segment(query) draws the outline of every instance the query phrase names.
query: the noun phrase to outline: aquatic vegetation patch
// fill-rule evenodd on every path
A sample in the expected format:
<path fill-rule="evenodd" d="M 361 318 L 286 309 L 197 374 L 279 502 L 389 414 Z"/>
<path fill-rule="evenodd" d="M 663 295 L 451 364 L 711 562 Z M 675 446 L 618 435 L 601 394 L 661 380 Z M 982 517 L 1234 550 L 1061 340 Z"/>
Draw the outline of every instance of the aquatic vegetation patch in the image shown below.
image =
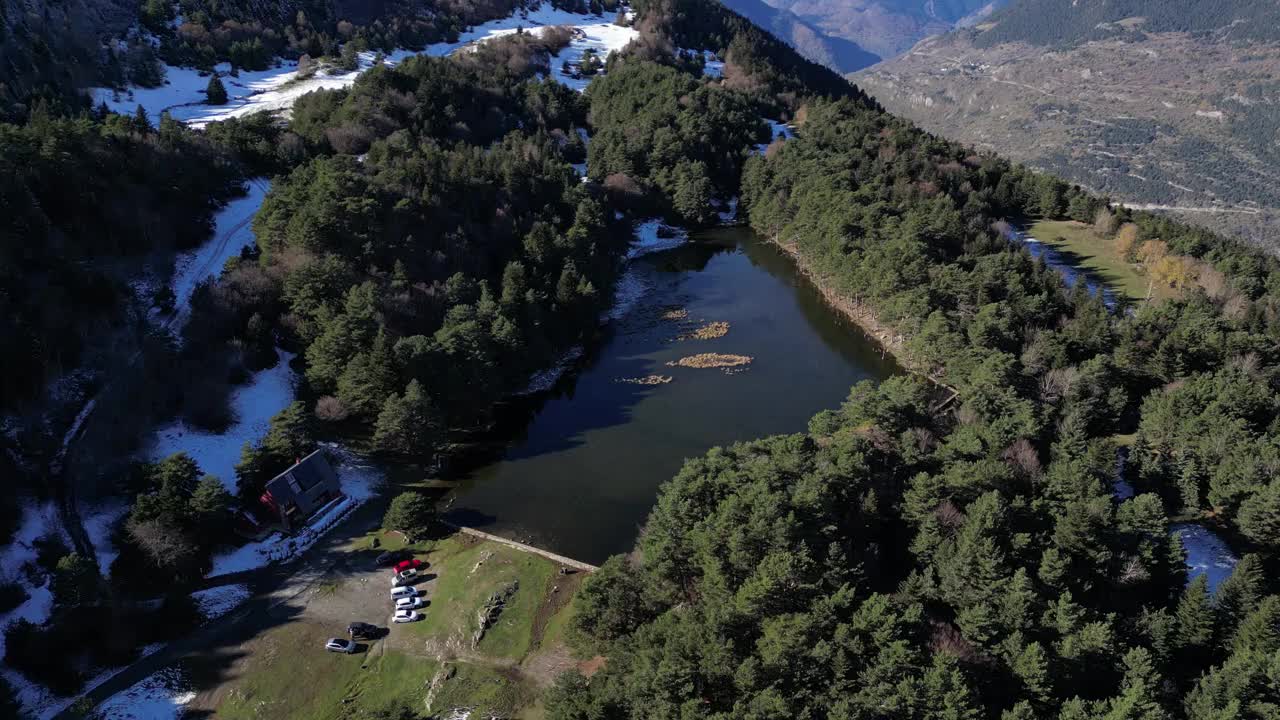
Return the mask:
<path fill-rule="evenodd" d="M 703 353 L 681 358 L 667 363 L 668 366 L 674 366 L 703 369 L 708 368 L 729 368 L 742 367 L 750 364 L 753 360 L 752 356 L 714 353 Z"/>

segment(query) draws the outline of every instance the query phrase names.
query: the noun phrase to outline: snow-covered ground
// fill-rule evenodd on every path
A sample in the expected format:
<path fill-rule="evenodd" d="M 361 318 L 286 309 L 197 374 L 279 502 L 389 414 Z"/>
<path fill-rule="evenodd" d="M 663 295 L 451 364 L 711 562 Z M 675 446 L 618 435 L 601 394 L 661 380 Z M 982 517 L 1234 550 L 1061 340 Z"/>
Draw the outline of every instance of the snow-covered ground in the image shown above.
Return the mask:
<path fill-rule="evenodd" d="M 247 584 L 232 584 L 214 587 L 192 593 L 192 597 L 201 613 L 207 621 L 213 620 L 226 614 L 250 598 L 251 594 Z"/>
<path fill-rule="evenodd" d="M 533 375 L 525 389 L 516 395 L 530 395 L 550 390 L 575 362 L 582 357 L 585 349 L 581 346 L 574 346 L 565 352 L 549 367 Z"/>
<path fill-rule="evenodd" d="M 40 505 L 30 504 L 22 507 L 22 522 L 11 543 L 0 551 L 0 582 L 17 582 L 28 595 L 28 599 L 16 608 L 0 616 L 0 658 L 4 656 L 5 648 L 3 630 L 12 622 L 21 618 L 40 625 L 47 620 L 52 610 L 52 596 L 47 580 L 38 579 L 34 585 L 25 568 L 35 564 L 37 553 L 34 541 L 49 534 L 61 536 L 65 544 L 70 544 L 58 521 L 56 508 L 51 501 Z"/>
<path fill-rule="evenodd" d="M 15 690 L 23 713 L 20 717 L 47 720 L 67 709 L 76 700 L 77 696 L 64 697 L 55 695 L 42 686 L 32 683 L 20 674 L 6 668 L 3 672 L 3 676 Z M 81 687 L 81 693 L 87 693 L 121 672 L 124 667 L 114 667 L 100 670 Z M 144 658 L 165 647 L 162 642 L 143 647 L 139 658 Z"/>
<path fill-rule="evenodd" d="M 337 89 L 351 86 L 360 75 L 378 63 L 393 66 L 418 53 L 401 49 L 385 55 L 369 52 L 359 53 L 357 69 L 348 71 L 322 66 L 307 77 L 299 77 L 297 61 L 278 61 L 275 66 L 263 71 L 241 71 L 234 78 L 227 63 L 215 67 L 228 94 L 228 103 L 216 106 L 204 104 L 210 75 L 191 68 L 165 65 L 166 83 L 158 88 L 131 87 L 124 90 L 97 88 L 92 90 L 93 103 L 105 103 L 114 113 L 131 114 L 141 105 L 155 122 L 166 110 L 176 119 L 195 127 L 203 127 L 208 123 L 265 111 L 288 111 L 300 96 L 319 89 Z M 620 49 L 639 34 L 631 28 L 618 26 L 609 17 L 565 12 L 543 4 L 537 10 L 515 14 L 478 25 L 460 34 L 458 41 L 437 43 L 425 47 L 423 55 L 445 56 L 474 43 L 513 33 L 518 30 L 558 25 L 575 26 L 578 30 L 570 45 L 553 60 L 553 77 L 576 89 L 583 91 L 591 78 L 574 78 L 562 75 L 559 69 L 564 61 L 576 66 L 588 49 L 595 50 L 603 60 L 609 52 Z"/>
<path fill-rule="evenodd" d="M 686 243 L 689 235 L 685 229 L 665 225 L 660 220 L 650 219 L 636 224 L 634 231 L 634 241 L 624 257 L 627 264 L 644 255 L 674 248 Z M 613 305 L 602 315 L 601 322 L 621 320 L 651 288 L 632 269 L 628 268 L 622 272 L 616 284 Z M 661 232 L 669 237 L 661 237 L 659 231 L 665 227 L 665 231 Z"/>
<path fill-rule="evenodd" d="M 96 710 L 94 716 L 98 720 L 176 720 L 184 715 L 184 706 L 196 697 L 178 669 L 166 668 L 105 700 Z"/>
<path fill-rule="evenodd" d="M 274 533 L 262 541 L 253 542 L 213 557 L 213 567 L 208 576 L 213 577 L 246 571 L 293 559 L 308 549 L 344 518 L 362 504 L 376 495 L 383 481 L 383 474 L 373 463 L 335 444 L 324 444 L 335 464 L 335 470 L 341 482 L 344 497 L 337 499 L 316 514 L 302 531 L 292 536 Z"/>
<path fill-rule="evenodd" d="M 786 139 L 790 139 L 794 137 L 794 132 L 790 125 L 768 118 L 764 118 L 764 122 L 770 127 L 770 141 L 756 146 L 757 154 L 764 154 L 771 143 L 780 137 Z"/>
<path fill-rule="evenodd" d="M 274 67 L 261 71 L 240 71 L 238 78 L 225 73 L 231 69 L 225 63 L 217 67 L 228 95 L 228 103 L 216 106 L 205 104 L 205 92 L 210 76 L 194 69 L 165 65 L 166 83 L 156 88 L 133 87 L 122 91 L 96 87 L 92 92 L 94 103 L 104 102 L 114 112 L 131 115 L 139 105 L 145 108 L 154 123 L 166 109 L 176 119 L 195 127 L 202 127 L 211 122 L 249 115 L 257 112 L 288 110 L 299 97 L 314 90 L 348 88 L 361 73 L 373 67 L 380 57 L 384 64 L 393 65 L 413 55 L 413 51 L 399 50 L 384 56 L 371 52 L 359 53 L 357 70 L 332 72 L 323 66 L 307 78 L 299 77 L 296 61 L 281 61 Z"/>
<path fill-rule="evenodd" d="M 646 254 L 674 248 L 686 242 L 688 237 L 686 230 L 666 225 L 666 233 L 669 237 L 660 237 L 660 229 L 664 227 L 662 221 L 655 219 L 650 219 L 637 224 L 635 230 L 635 239 L 624 258 L 629 261 Z"/>
<path fill-rule="evenodd" d="M 458 42 L 433 44 L 426 49 L 426 54 L 443 57 L 472 44 L 515 33 L 518 29 L 533 30 L 541 27 L 560 26 L 571 26 L 577 29 L 569 45 L 553 57 L 551 63 L 551 77 L 575 90 L 584 91 L 590 82 L 590 77 L 574 77 L 563 74 L 561 68 L 566 61 L 575 68 L 588 50 L 593 50 L 603 62 L 611 52 L 622 49 L 639 34 L 633 28 L 614 25 L 614 16 L 584 15 L 556 9 L 545 3 L 537 9 L 484 23 L 460 34 Z"/>
<path fill-rule="evenodd" d="M 230 258 L 238 256 L 243 248 L 254 243 L 255 238 L 252 229 L 252 220 L 270 189 L 270 182 L 262 179 L 251 179 L 247 186 L 247 194 L 230 202 L 215 214 L 215 227 L 213 237 L 198 248 L 181 255 L 175 260 L 175 270 L 170 286 L 175 296 L 175 320 L 169 324 L 176 329 L 185 321 L 193 292 L 199 283 L 209 277 L 216 277 Z"/>
<path fill-rule="evenodd" d="M 178 452 L 186 452 L 198 465 L 203 472 L 217 476 L 231 493 L 236 491 L 234 468 L 239 461 L 242 447 L 246 442 L 255 443 L 267 433 L 270 418 L 293 402 L 295 375 L 289 364 L 295 355 L 281 350 L 277 364 L 273 367 L 254 374 L 246 385 L 239 387 L 232 393 L 231 406 L 236 420 L 225 432 L 215 434 L 191 428 L 179 420 L 157 431 L 145 455 L 152 460 L 160 460 Z"/>

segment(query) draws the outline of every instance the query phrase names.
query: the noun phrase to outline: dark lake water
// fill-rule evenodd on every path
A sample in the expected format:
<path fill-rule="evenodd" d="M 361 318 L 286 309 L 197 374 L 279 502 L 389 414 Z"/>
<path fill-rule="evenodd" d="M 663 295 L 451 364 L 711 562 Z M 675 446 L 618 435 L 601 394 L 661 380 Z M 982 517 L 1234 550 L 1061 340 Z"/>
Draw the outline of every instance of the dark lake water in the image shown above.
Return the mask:
<path fill-rule="evenodd" d="M 901 371 L 861 330 L 828 307 L 787 256 L 741 227 L 706 232 L 680 247 L 639 257 L 631 262 L 623 287 L 644 290 L 629 310 L 606 325 L 603 337 L 552 390 L 507 409 L 505 444 L 478 467 L 463 470 L 450 514 L 456 520 L 587 562 L 599 563 L 612 554 L 629 552 L 656 498 L 659 486 L 678 471 L 686 458 L 700 456 L 714 446 L 781 433 L 803 432 L 813 413 L 840 405 L 852 385 L 863 379 L 879 380 Z M 667 366 L 668 362 L 700 353 L 748 355 L 753 361 L 741 371 Z M 728 322 L 728 333 L 714 340 L 679 337 L 712 322 Z M 671 376 L 670 383 L 644 386 L 623 381 L 652 375 Z"/>

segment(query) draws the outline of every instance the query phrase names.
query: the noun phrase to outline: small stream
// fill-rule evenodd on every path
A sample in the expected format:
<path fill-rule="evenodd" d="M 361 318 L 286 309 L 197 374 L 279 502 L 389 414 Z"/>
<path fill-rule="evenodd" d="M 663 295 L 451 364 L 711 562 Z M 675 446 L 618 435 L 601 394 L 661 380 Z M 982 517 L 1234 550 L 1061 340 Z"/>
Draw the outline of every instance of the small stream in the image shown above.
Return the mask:
<path fill-rule="evenodd" d="M 1101 294 L 1104 305 L 1110 310 L 1116 310 L 1118 297 L 1116 291 L 1095 275 L 1076 266 L 1068 257 L 1054 247 L 1032 236 L 1026 229 L 1010 224 L 1010 229 L 1004 233 L 1007 239 L 1026 248 L 1033 258 L 1043 260 L 1047 266 L 1060 274 L 1069 288 L 1073 288 L 1082 283 L 1089 294 Z"/>

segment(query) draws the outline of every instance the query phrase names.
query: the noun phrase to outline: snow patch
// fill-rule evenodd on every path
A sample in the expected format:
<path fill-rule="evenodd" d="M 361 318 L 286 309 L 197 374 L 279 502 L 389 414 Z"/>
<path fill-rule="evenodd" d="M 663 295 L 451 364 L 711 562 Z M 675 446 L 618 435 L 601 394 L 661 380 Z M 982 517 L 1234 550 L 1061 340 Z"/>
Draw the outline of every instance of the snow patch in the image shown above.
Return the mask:
<path fill-rule="evenodd" d="M 178 328 L 185 323 L 194 290 L 200 282 L 210 277 L 218 277 L 228 259 L 240 255 L 241 249 L 254 243 L 255 239 L 251 224 L 253 218 L 261 206 L 270 187 L 270 182 L 262 179 L 251 179 L 248 184 L 246 196 L 231 201 L 215 214 L 215 230 L 212 238 L 194 250 L 180 255 L 175 262 L 175 270 L 170 285 L 175 297 L 175 314 L 168 326 Z"/>
<path fill-rule="evenodd" d="M 398 49 L 385 57 L 371 51 L 358 54 L 356 70 L 346 71 L 322 66 L 306 77 L 299 76 L 296 60 L 280 61 L 273 67 L 262 71 L 240 71 L 238 78 L 225 73 L 230 69 L 224 64 L 219 72 L 228 95 L 228 103 L 216 106 L 204 104 L 210 75 L 196 69 L 165 65 L 166 83 L 158 88 L 142 88 L 134 86 L 120 91 L 110 88 L 93 88 L 91 92 L 94 104 L 105 103 L 114 113 L 131 114 L 141 105 L 155 123 L 166 110 L 176 119 L 197 128 L 209 123 L 264 111 L 287 111 L 299 97 L 315 90 L 345 88 L 353 84 L 359 75 L 373 67 L 379 60 L 386 65 L 395 65 L 416 53 Z"/>
<path fill-rule="evenodd" d="M 738 220 L 737 215 L 739 204 L 739 198 L 735 196 L 726 203 L 726 209 L 718 212 L 719 224 L 726 225 L 736 224 Z"/>
<path fill-rule="evenodd" d="M 564 374 L 584 353 L 584 347 L 575 345 L 565 352 L 548 368 L 533 375 L 525 389 L 514 394 L 518 396 L 525 396 L 550 390 Z"/>
<path fill-rule="evenodd" d="M 116 523 L 128 513 L 129 507 L 127 503 L 117 500 L 111 500 L 91 509 L 83 509 L 81 513 L 83 526 L 94 548 L 99 569 L 104 576 L 108 575 L 111 564 L 119 554 L 112 541 L 112 531 Z"/>
<path fill-rule="evenodd" d="M 95 716 L 98 720 L 176 720 L 184 715 L 184 707 L 196 697 L 178 670 L 174 668 L 166 668 L 122 691 L 111 696 L 98 706 Z"/>
<path fill-rule="evenodd" d="M 294 371 L 289 367 L 294 354 L 280 350 L 278 363 L 273 367 L 254 374 L 248 384 L 238 388 L 232 393 L 231 405 L 236 421 L 225 433 L 215 434 L 190 428 L 181 420 L 161 429 L 156 433 L 146 454 L 149 459 L 158 461 L 178 452 L 186 452 L 198 465 L 203 472 L 217 476 L 230 492 L 236 492 L 234 466 L 239 462 L 242 445 L 256 442 L 267 433 L 271 417 L 289 405 L 294 399 Z"/>
<path fill-rule="evenodd" d="M 764 118 L 764 122 L 769 126 L 770 132 L 770 141 L 756 146 L 756 150 L 757 154 L 763 155 L 771 143 L 780 137 L 784 139 L 790 139 L 794 138 L 794 132 L 791 126 L 776 120 Z"/>
<path fill-rule="evenodd" d="M 367 460 L 337 445 L 327 444 L 326 448 L 335 462 L 335 471 L 339 477 L 344 495 L 334 500 L 314 515 L 306 527 L 295 535 L 289 536 L 277 532 L 261 541 L 249 543 L 238 548 L 216 555 L 213 559 L 213 566 L 207 577 L 214 577 L 251 570 L 295 559 L 312 546 L 355 509 L 377 494 L 384 479 L 382 472 Z"/>
<path fill-rule="evenodd" d="M 673 248 L 684 244 L 687 240 L 687 230 L 664 225 L 660 220 L 650 219 L 638 224 L 635 229 L 635 240 L 624 257 L 627 262 L 643 255 Z M 662 233 L 669 237 L 661 237 Z"/>
<path fill-rule="evenodd" d="M 210 588 L 192 593 L 192 597 L 202 615 L 209 621 L 225 615 L 246 601 L 252 596 L 247 584 L 233 584 Z"/>
<path fill-rule="evenodd" d="M 569 45 L 551 58 L 551 76 L 558 81 L 580 92 L 585 90 L 591 77 L 565 75 L 561 68 L 565 62 L 576 69 L 589 49 L 594 51 L 603 63 L 612 51 L 620 50 L 640 34 L 634 28 L 618 26 L 611 19 L 604 16 L 580 14 L 554 8 L 544 3 L 534 10 L 518 12 L 508 17 L 494 20 L 478 25 L 461 34 L 456 42 L 434 44 L 427 47 L 426 54 L 437 56 L 446 56 L 477 43 L 509 35 L 520 29 L 531 30 L 542 27 L 571 26 L 576 29 Z"/>

